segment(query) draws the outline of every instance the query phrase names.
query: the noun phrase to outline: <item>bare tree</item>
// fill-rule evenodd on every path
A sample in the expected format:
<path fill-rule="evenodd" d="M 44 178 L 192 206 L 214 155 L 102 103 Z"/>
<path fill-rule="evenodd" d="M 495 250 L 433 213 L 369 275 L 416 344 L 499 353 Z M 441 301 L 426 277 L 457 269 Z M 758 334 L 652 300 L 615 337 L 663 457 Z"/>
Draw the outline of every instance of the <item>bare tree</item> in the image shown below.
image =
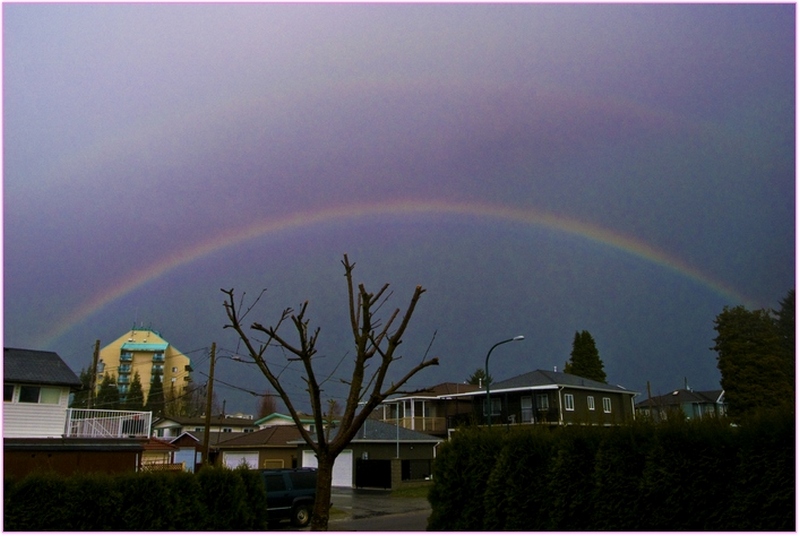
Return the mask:
<path fill-rule="evenodd" d="M 277 404 L 274 395 L 268 392 L 267 393 L 259 397 L 258 405 L 257 410 L 257 416 L 259 419 L 273 414 L 277 412 Z"/>
<path fill-rule="evenodd" d="M 345 406 L 332 438 L 326 431 L 321 384 L 318 380 L 313 365 L 320 328 L 310 331 L 306 313 L 308 302 L 303 302 L 298 313 L 290 308 L 285 309 L 274 326 L 267 327 L 257 322 L 251 323 L 249 333 L 241 323 L 254 304 L 242 312 L 236 303 L 233 289 L 221 291 L 227 296 L 224 304 L 229 322 L 225 327 L 234 329 L 250 355 L 286 406 L 304 440 L 315 453 L 318 461 L 316 500 L 311 521 L 311 530 L 327 530 L 331 496 L 332 470 L 336 458 L 349 443 L 375 408 L 387 397 L 402 392 L 400 388 L 411 378 L 426 367 L 439 364 L 437 357 L 426 360 L 425 356 L 401 378 L 388 386 L 384 386 L 390 365 L 402 357 L 396 354 L 419 298 L 426 290 L 417 285 L 403 316 L 397 308 L 385 323 L 375 315 L 390 296 L 385 296 L 389 283 L 385 284 L 376 294 L 369 293 L 362 283 L 355 288 L 353 282 L 353 266 L 345 253 L 343 263 L 349 298 L 349 319 L 355 346 L 352 376 L 343 382 L 350 385 Z M 295 406 L 280 381 L 280 370 L 274 370 L 265 357 L 265 353 L 271 345 L 277 345 L 290 355 L 287 359 L 302 362 L 315 425 L 313 433 L 304 429 Z M 286 320 L 293 324 L 298 342 L 291 342 L 278 332 Z M 374 362 L 374 370 L 369 370 Z"/>

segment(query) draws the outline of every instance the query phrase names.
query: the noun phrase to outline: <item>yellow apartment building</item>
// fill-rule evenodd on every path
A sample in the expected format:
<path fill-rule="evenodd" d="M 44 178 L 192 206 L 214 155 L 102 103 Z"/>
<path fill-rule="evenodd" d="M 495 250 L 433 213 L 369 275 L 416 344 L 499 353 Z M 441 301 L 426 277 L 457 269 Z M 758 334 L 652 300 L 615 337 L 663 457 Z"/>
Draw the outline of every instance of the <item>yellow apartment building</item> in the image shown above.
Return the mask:
<path fill-rule="evenodd" d="M 105 374 L 115 375 L 121 399 L 125 397 L 136 372 L 138 372 L 145 397 L 149 396 L 150 385 L 156 374 L 160 376 L 166 401 L 182 396 L 190 384 L 191 360 L 161 337 L 160 333 L 150 328 L 134 327 L 131 330 L 99 351 L 97 375 L 97 384 L 98 388 Z"/>

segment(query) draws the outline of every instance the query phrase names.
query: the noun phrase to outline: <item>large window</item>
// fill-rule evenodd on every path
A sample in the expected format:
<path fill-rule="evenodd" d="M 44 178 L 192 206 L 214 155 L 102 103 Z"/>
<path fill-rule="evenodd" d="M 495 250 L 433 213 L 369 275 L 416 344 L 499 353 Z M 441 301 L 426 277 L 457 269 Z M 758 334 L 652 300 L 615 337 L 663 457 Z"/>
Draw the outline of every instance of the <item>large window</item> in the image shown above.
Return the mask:
<path fill-rule="evenodd" d="M 521 421 L 525 423 L 533 422 L 532 397 L 529 396 L 525 397 L 521 397 Z"/>
<path fill-rule="evenodd" d="M 603 407 L 604 413 L 611 413 L 612 409 L 611 403 L 611 399 L 607 397 L 604 397 L 602 401 L 603 401 Z"/>
<path fill-rule="evenodd" d="M 537 394 L 536 399 L 537 409 L 542 410 L 549 410 L 549 399 L 547 394 Z"/>
<path fill-rule="evenodd" d="M 589 395 L 591 396 L 587 396 L 587 404 L 588 408 L 591 412 L 595 410 L 595 401 L 594 396 Z"/>
<path fill-rule="evenodd" d="M 4 402 L 11 402 L 13 398 L 14 390 L 14 385 L 12 384 L 4 384 Z"/>
<path fill-rule="evenodd" d="M 565 409 L 568 411 L 574 411 L 575 408 L 574 403 L 574 395 L 570 394 L 565 394 L 564 400 L 565 404 Z"/>
<path fill-rule="evenodd" d="M 501 414 L 501 402 L 500 398 L 491 398 L 491 415 L 495 416 Z M 487 413 L 486 408 L 486 402 L 484 399 L 483 404 L 483 414 L 485 417 Z"/>

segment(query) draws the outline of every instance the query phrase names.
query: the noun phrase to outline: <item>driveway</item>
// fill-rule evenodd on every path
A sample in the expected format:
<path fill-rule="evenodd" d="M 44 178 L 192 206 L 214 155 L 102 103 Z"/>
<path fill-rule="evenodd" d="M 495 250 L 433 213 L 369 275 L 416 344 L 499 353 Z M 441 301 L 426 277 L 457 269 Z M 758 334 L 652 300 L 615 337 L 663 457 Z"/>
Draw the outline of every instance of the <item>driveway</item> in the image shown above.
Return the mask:
<path fill-rule="evenodd" d="M 334 487 L 332 491 L 332 500 L 333 508 L 347 512 L 350 518 L 356 519 L 404 513 L 417 512 L 423 510 L 430 510 L 430 504 L 426 498 L 392 497 L 389 490 L 376 490 L 341 488 Z"/>

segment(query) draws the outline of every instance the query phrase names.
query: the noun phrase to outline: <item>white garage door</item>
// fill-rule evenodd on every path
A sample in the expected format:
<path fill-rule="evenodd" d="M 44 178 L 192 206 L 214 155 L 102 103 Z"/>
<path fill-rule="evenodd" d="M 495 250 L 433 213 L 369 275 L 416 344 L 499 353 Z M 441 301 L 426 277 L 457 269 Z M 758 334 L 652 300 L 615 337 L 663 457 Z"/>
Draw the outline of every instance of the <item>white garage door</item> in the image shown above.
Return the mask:
<path fill-rule="evenodd" d="M 353 455 L 352 450 L 344 450 L 338 456 L 334 464 L 332 479 L 332 486 L 353 488 Z M 316 468 L 318 465 L 318 461 L 313 451 L 303 451 L 302 467 L 312 467 Z"/>
<path fill-rule="evenodd" d="M 258 452 L 223 452 L 223 466 L 233 469 L 238 467 L 243 464 L 246 464 L 249 468 L 256 469 L 258 468 Z"/>

